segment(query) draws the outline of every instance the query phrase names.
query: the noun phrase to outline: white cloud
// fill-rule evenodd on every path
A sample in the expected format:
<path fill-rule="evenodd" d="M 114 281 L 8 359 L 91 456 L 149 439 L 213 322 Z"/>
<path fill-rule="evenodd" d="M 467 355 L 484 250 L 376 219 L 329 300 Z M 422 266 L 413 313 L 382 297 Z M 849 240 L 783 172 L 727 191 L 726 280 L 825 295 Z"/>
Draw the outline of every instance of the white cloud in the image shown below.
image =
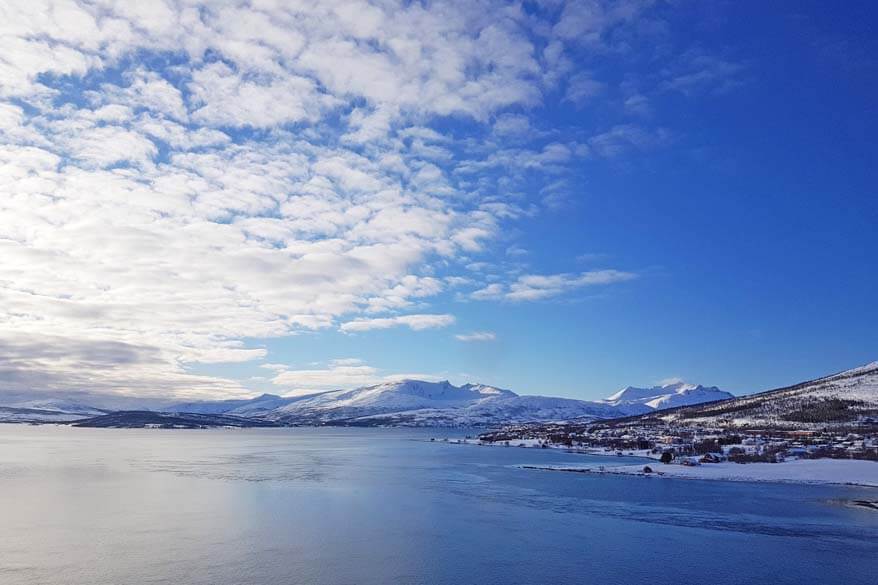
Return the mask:
<path fill-rule="evenodd" d="M 566 273 L 550 275 L 520 275 L 510 284 L 492 283 L 471 293 L 470 298 L 478 300 L 535 301 L 559 296 L 568 292 L 585 287 L 600 286 L 633 280 L 638 276 L 634 273 L 614 270 L 596 270 L 574 274 Z"/>
<path fill-rule="evenodd" d="M 412 314 L 407 315 L 383 318 L 362 318 L 342 323 L 339 328 L 342 332 L 349 333 L 406 326 L 415 331 L 446 327 L 456 322 L 454 316 L 446 314 Z"/>
<path fill-rule="evenodd" d="M 664 386 L 681 383 L 685 383 L 684 379 L 678 376 L 673 377 L 665 378 L 657 382 L 657 386 Z"/>
<path fill-rule="evenodd" d="M 478 300 L 498 299 L 503 297 L 506 289 L 505 286 L 499 283 L 492 283 L 471 293 L 471 298 Z"/>
<path fill-rule="evenodd" d="M 355 358 L 335 359 L 322 368 L 300 369 L 285 369 L 281 371 L 271 380 L 273 384 L 284 387 L 283 394 L 288 395 L 298 395 L 330 390 L 348 389 L 408 379 L 416 379 L 432 381 L 437 381 L 443 378 L 435 375 L 422 373 L 386 374 L 381 370 Z"/>
<path fill-rule="evenodd" d="M 379 383 L 381 379 L 376 368 L 366 365 L 350 365 L 332 364 L 328 367 L 320 369 L 291 369 L 280 372 L 272 380 L 273 384 L 286 387 L 291 390 L 304 390 L 313 391 L 352 388 Z"/>
<path fill-rule="evenodd" d="M 144 164 L 151 161 L 157 155 L 157 149 L 154 143 L 140 134 L 120 127 L 108 126 L 101 126 L 87 129 L 80 129 L 66 143 L 70 155 L 82 161 L 88 165 L 107 166 L 121 162 L 127 162 Z"/>
<path fill-rule="evenodd" d="M 652 113 L 652 109 L 649 98 L 641 94 L 633 94 L 625 99 L 624 106 L 629 113 L 640 116 L 648 116 Z"/>
<path fill-rule="evenodd" d="M 692 48 L 681 55 L 660 73 L 664 79 L 661 85 L 662 89 L 669 91 L 675 91 L 688 95 L 693 95 L 699 92 L 722 93 L 744 84 L 743 75 L 746 69 L 743 64 L 732 61 L 710 54 L 699 48 Z"/>
<path fill-rule="evenodd" d="M 100 90 L 90 94 L 94 101 L 99 104 L 108 104 L 119 103 L 136 108 L 140 108 L 162 114 L 179 121 L 186 121 L 188 117 L 187 109 L 181 92 L 166 80 L 156 73 L 144 69 L 140 69 L 130 73 L 126 76 L 128 85 L 123 87 L 105 83 Z"/>
<path fill-rule="evenodd" d="M 250 81 L 223 63 L 214 63 L 194 72 L 189 87 L 195 109 L 191 115 L 196 121 L 215 126 L 249 126 L 261 128 L 299 121 L 315 121 L 320 118 L 322 111 L 335 103 L 332 99 L 319 93 L 314 82 L 306 77 L 290 75 L 274 78 L 262 83 Z"/>
<path fill-rule="evenodd" d="M 501 136 L 523 136 L 531 131 L 530 120 L 527 116 L 518 114 L 503 114 L 494 122 L 493 129 L 494 133 Z"/>
<path fill-rule="evenodd" d="M 554 25 L 554 32 L 561 38 L 573 43 L 585 45 L 602 47 L 612 42 L 607 36 L 618 29 L 620 25 L 633 20 L 641 14 L 651 3 L 640 0 L 572 0 L 565 3 L 558 22 Z"/>
<path fill-rule="evenodd" d="M 459 334 L 455 335 L 455 338 L 460 341 L 467 342 L 484 342 L 496 340 L 496 335 L 494 332 L 486 331 L 475 331 L 467 334 Z"/>
<path fill-rule="evenodd" d="M 451 325 L 453 315 L 425 313 L 385 316 L 400 311 L 427 311 L 430 298 L 472 281 L 456 273 L 477 254 L 499 243 L 508 248 L 506 224 L 535 213 L 516 183 L 525 173 L 557 175 L 585 152 L 583 142 L 534 134 L 528 109 L 542 103 L 551 77 L 560 84 L 572 65 L 565 52 L 580 24 L 597 37 L 633 17 L 631 11 L 603 6 L 583 24 L 566 7 L 556 30 L 515 6 L 484 1 L 428 4 L 403 2 L 235 3 L 14 0 L 4 3 L 0 29 L 0 266 L 0 382 L 7 390 L 77 390 L 193 397 L 247 392 L 239 381 L 191 373 L 195 364 L 254 360 L 267 356 L 263 340 L 332 327 L 348 332 L 401 326 L 417 330 Z M 541 297 L 587 284 L 568 274 L 561 283 L 491 284 L 472 298 Z M 594 137 L 589 145 L 600 156 L 613 155 L 623 144 L 645 143 L 631 132 L 616 131 L 613 137 Z M 430 128 L 441 115 L 469 122 L 476 138 Z M 333 363 L 331 369 L 353 381 L 376 375 L 363 363 Z"/>
<path fill-rule="evenodd" d="M 565 99 L 579 105 L 583 104 L 588 100 L 602 93 L 606 89 L 606 84 L 596 80 L 588 72 L 579 72 L 570 77 L 565 95 Z"/>
<path fill-rule="evenodd" d="M 604 132 L 595 135 L 590 138 L 588 144 L 592 152 L 604 158 L 614 158 L 632 149 L 643 150 L 657 146 L 669 140 L 669 133 L 663 129 L 651 131 L 632 124 L 622 124 L 615 126 Z"/>

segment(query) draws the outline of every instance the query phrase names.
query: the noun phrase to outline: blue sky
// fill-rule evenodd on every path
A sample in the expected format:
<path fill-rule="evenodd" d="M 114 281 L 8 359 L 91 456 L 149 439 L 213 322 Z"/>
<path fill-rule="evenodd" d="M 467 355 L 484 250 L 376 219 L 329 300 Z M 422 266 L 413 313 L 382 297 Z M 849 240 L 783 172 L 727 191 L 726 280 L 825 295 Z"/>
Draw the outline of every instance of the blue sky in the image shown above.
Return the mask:
<path fill-rule="evenodd" d="M 763 5 L 731 3 L 593 2 L 327 3 L 309 10 L 238 3 L 119 5 L 74 2 L 12 3 L 0 63 L 0 184 L 8 194 L 0 206 L 0 392 L 92 392 L 142 396 L 199 398 L 301 392 L 361 385 L 402 376 L 485 382 L 521 392 L 598 399 L 620 387 L 680 378 L 745 393 L 795 382 L 876 360 L 878 209 L 875 194 L 876 72 L 875 8 L 869 3 Z"/>

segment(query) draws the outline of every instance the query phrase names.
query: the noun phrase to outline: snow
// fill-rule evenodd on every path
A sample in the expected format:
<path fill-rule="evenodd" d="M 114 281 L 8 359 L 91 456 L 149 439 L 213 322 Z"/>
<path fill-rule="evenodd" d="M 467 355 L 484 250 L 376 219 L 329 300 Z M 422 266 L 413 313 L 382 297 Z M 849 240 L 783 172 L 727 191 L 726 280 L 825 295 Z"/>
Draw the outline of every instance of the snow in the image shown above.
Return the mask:
<path fill-rule="evenodd" d="M 305 397 L 282 407 L 281 411 L 292 412 L 313 409 L 363 409 L 363 414 L 385 412 L 396 412 L 428 408 L 458 408 L 471 405 L 481 400 L 490 398 L 515 397 L 513 392 L 489 386 L 468 384 L 458 387 L 446 382 L 429 382 L 414 380 L 403 380 L 348 390 L 332 391 Z"/>
<path fill-rule="evenodd" d="M 8 406 L 12 408 L 40 410 L 57 413 L 76 414 L 86 414 L 96 416 L 104 413 L 103 411 L 87 405 L 69 400 L 57 399 L 40 399 L 23 402 L 18 402 Z"/>
<path fill-rule="evenodd" d="M 655 473 L 651 474 L 643 474 L 644 464 L 613 466 L 592 465 L 588 466 L 528 466 L 547 470 L 560 471 L 605 473 L 631 475 L 655 475 L 672 478 L 756 482 L 779 482 L 821 484 L 842 484 L 878 487 L 878 462 L 861 460 L 817 459 L 787 461 L 782 463 L 759 463 L 739 464 L 731 462 L 707 463 L 696 466 L 649 464 Z"/>
<path fill-rule="evenodd" d="M 606 419 L 645 413 L 654 410 L 645 401 L 663 400 L 661 407 L 674 406 L 680 399 L 690 403 L 716 399 L 728 395 L 716 389 L 688 384 L 675 384 L 649 389 L 626 388 L 626 397 L 639 396 L 640 402 L 629 400 L 622 406 L 603 401 L 589 401 L 541 396 L 520 396 L 511 391 L 483 384 L 465 384 L 458 387 L 447 381 L 433 382 L 408 379 L 347 390 L 330 391 L 295 397 L 264 395 L 254 399 L 180 404 L 167 409 L 176 412 L 225 414 L 307 424 L 344 420 L 363 424 L 415 426 L 483 426 L 511 423 Z M 668 392 L 674 393 L 675 398 L 667 399 Z"/>
<path fill-rule="evenodd" d="M 59 412 L 39 411 L 27 412 L 23 410 L 20 412 L 12 412 L 0 410 L 0 423 L 50 423 L 71 422 L 87 418 L 88 415 L 76 414 Z"/>
<path fill-rule="evenodd" d="M 457 387 L 447 381 L 429 382 L 409 379 L 359 388 L 285 397 L 267 394 L 251 399 L 193 402 L 161 408 L 166 411 L 208 414 L 226 414 L 299 424 L 316 424 L 344 420 L 353 423 L 418 426 L 485 426 L 512 423 L 605 419 L 644 414 L 659 410 L 732 398 L 730 394 L 718 388 L 679 382 L 649 388 L 627 387 L 602 400 L 589 401 L 541 396 L 520 396 L 511 391 L 483 384 L 467 384 Z M 736 398 L 731 405 L 736 407 L 724 420 L 734 418 L 736 423 L 757 423 L 763 420 L 777 421 L 778 413 L 769 408 L 758 411 L 763 402 L 777 403 L 777 399 L 786 400 L 793 407 L 800 408 L 803 400 L 833 397 L 862 402 L 864 408 L 878 408 L 878 361 L 864 366 L 778 391 Z M 0 416 L 0 420 L 38 420 L 38 415 L 50 421 L 67 414 L 98 415 L 103 412 L 86 405 L 68 402 L 41 400 L 9 406 Z M 40 413 L 12 413 L 13 407 L 44 411 Z M 679 415 L 672 411 L 659 415 L 668 421 Z M 692 418 L 692 422 L 716 421 L 709 417 Z"/>
<path fill-rule="evenodd" d="M 680 382 L 647 388 L 626 387 L 601 402 L 624 409 L 630 414 L 643 414 L 652 410 L 664 409 L 732 398 L 731 394 L 716 387 L 708 387 Z"/>
<path fill-rule="evenodd" d="M 646 388 L 641 388 L 629 386 L 604 399 L 607 403 L 616 403 L 638 401 L 655 397 L 659 392 L 656 391 L 658 387 Z"/>
<path fill-rule="evenodd" d="M 873 363 L 815 380 L 788 387 L 740 397 L 725 405 L 726 411 L 713 413 L 709 412 L 702 416 L 691 416 L 698 413 L 688 413 L 689 423 L 708 424 L 716 424 L 721 421 L 739 426 L 748 425 L 770 424 L 791 427 L 798 427 L 803 425 L 783 418 L 787 414 L 810 406 L 816 402 L 831 399 L 847 401 L 853 405 L 854 411 L 866 412 L 878 410 L 878 361 Z M 678 413 L 669 413 L 663 417 L 668 422 L 677 417 Z"/>
<path fill-rule="evenodd" d="M 278 408 L 266 416 L 276 420 L 304 421 L 313 420 L 327 421 L 345 419 L 362 423 L 417 426 L 478 426 L 523 422 L 540 422 L 614 418 L 647 412 L 654 409 L 644 404 L 628 404 L 623 407 L 601 401 L 589 401 L 541 396 L 520 396 L 510 391 L 480 384 L 468 384 L 458 387 L 446 382 L 426 382 L 415 380 L 402 380 L 351 390 L 332 391 L 301 398 Z M 679 399 L 695 402 L 718 399 L 717 390 L 692 385 L 678 384 L 664 387 L 678 393 Z M 649 389 L 643 399 L 656 399 L 655 392 Z M 239 411 L 232 411 L 237 414 L 246 414 Z"/>

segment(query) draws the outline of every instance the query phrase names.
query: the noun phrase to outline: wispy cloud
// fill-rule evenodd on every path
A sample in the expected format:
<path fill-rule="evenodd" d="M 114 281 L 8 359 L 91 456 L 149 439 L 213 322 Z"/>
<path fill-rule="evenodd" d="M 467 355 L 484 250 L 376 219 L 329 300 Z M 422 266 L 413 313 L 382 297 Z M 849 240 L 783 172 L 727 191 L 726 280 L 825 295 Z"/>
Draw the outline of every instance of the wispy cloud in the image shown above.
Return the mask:
<path fill-rule="evenodd" d="M 744 64 L 715 55 L 697 47 L 688 50 L 673 61 L 661 73 L 663 80 L 661 84 L 662 89 L 668 91 L 676 91 L 690 96 L 699 92 L 714 93 L 724 93 L 745 83 L 746 68 Z"/>
<path fill-rule="evenodd" d="M 401 326 L 405 326 L 415 331 L 446 327 L 456 322 L 454 316 L 447 314 L 413 314 L 408 315 L 380 318 L 362 318 L 342 323 L 339 329 L 344 332 L 348 333 L 361 332 L 378 329 L 386 329 Z"/>
<path fill-rule="evenodd" d="M 439 376 L 422 373 L 398 374 L 389 374 L 358 359 L 347 358 L 332 360 L 323 367 L 307 369 L 297 369 L 291 368 L 281 371 L 271 380 L 274 385 L 281 386 L 285 395 L 307 394 L 313 392 L 329 390 L 348 389 L 407 379 L 415 379 L 433 381 L 441 380 Z"/>
<path fill-rule="evenodd" d="M 670 138 L 670 133 L 665 129 L 649 130 L 633 124 L 621 124 L 593 136 L 589 139 L 588 144 L 592 153 L 605 158 L 613 158 L 632 150 L 645 150 L 659 146 L 667 142 Z"/>
<path fill-rule="evenodd" d="M 471 298 L 478 300 L 504 300 L 517 302 L 541 300 L 559 296 L 568 292 L 586 287 L 600 286 L 633 280 L 638 277 L 636 273 L 613 270 L 596 270 L 579 273 L 566 273 L 550 275 L 521 275 L 509 284 L 501 283 L 493 283 L 471 293 Z"/>
<path fill-rule="evenodd" d="M 484 342 L 496 340 L 496 335 L 494 332 L 486 331 L 475 331 L 467 334 L 459 334 L 455 335 L 455 338 L 460 341 L 467 342 Z"/>

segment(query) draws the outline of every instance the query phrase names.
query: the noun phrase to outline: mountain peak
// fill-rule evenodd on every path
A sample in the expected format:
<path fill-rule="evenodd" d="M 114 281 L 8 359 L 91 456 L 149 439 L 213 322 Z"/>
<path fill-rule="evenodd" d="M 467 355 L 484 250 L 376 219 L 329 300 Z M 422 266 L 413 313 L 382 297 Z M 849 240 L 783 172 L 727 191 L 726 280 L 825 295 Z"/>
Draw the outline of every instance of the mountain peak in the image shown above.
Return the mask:
<path fill-rule="evenodd" d="M 721 390 L 714 386 L 706 387 L 699 384 L 693 384 L 680 381 L 674 381 L 663 385 L 644 388 L 629 386 L 608 397 L 602 402 L 615 406 L 629 408 L 635 411 L 644 407 L 651 409 L 662 409 L 691 404 L 725 399 L 733 396 L 729 393 Z"/>

